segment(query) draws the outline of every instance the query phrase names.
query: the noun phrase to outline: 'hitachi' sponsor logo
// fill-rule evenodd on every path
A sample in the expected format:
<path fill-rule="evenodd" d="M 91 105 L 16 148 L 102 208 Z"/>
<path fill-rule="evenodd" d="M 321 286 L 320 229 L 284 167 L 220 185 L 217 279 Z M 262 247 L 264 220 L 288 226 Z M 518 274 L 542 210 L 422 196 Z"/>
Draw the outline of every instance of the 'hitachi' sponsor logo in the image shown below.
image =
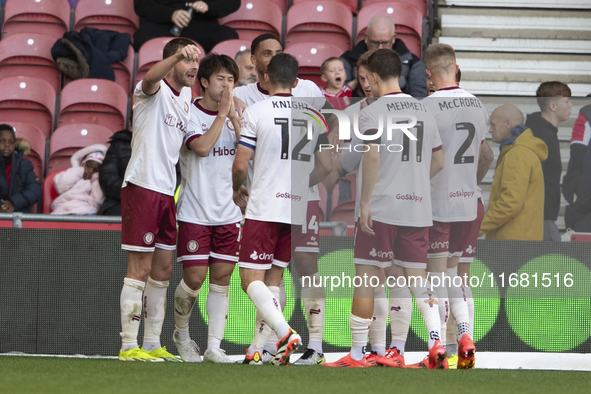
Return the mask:
<path fill-rule="evenodd" d="M 454 198 L 452 197 L 457 197 L 470 198 L 474 196 L 474 192 L 472 191 L 464 191 L 463 189 L 458 191 L 452 192 L 450 193 L 449 197 Z"/>
<path fill-rule="evenodd" d="M 403 200 L 408 200 L 418 202 L 422 202 L 423 198 L 424 197 L 418 196 L 413 193 L 414 194 L 398 194 L 396 195 L 396 199 Z"/>
<path fill-rule="evenodd" d="M 216 148 L 214 147 L 212 151 L 214 157 L 215 156 L 235 156 L 236 150 L 234 149 L 229 149 L 225 147 Z"/>
<path fill-rule="evenodd" d="M 262 260 L 273 260 L 274 256 L 274 254 L 268 254 L 264 253 L 258 254 L 256 250 L 252 252 L 252 253 L 250 256 L 251 259 L 256 261 L 257 260 L 261 259 Z"/>
<path fill-rule="evenodd" d="M 280 192 L 276 194 L 276 198 L 285 198 L 290 199 L 294 201 L 301 201 L 302 197 L 303 196 L 293 195 L 289 192 L 283 193 Z"/>

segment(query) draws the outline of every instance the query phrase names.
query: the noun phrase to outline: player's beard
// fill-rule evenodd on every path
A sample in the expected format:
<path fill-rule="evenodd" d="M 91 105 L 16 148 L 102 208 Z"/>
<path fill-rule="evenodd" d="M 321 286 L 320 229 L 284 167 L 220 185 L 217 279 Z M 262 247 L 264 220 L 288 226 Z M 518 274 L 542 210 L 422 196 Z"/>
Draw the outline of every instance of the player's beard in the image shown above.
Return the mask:
<path fill-rule="evenodd" d="M 192 71 L 193 70 L 189 70 L 183 73 L 175 69 L 173 73 L 173 77 L 177 84 L 187 87 L 193 87 L 196 81 L 197 77 L 197 71 L 195 71 L 195 76 L 192 81 L 190 81 L 188 76 Z"/>

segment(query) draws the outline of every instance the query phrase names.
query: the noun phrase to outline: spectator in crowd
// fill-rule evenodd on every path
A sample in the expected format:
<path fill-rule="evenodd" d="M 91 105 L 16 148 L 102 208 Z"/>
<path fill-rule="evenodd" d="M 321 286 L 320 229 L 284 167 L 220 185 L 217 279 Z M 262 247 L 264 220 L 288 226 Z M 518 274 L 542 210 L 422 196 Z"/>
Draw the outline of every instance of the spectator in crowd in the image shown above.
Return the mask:
<path fill-rule="evenodd" d="M 386 48 L 392 48 L 400 57 L 402 64 L 402 72 L 400 77 L 399 84 L 403 92 L 418 98 L 422 98 L 427 96 L 426 82 L 427 78 L 425 63 L 421 61 L 419 57 L 409 51 L 404 42 L 400 39 L 396 38 L 395 30 L 395 26 L 391 19 L 386 16 L 378 15 L 370 19 L 367 26 L 365 40 L 360 42 L 351 50 L 347 51 L 341 55 L 345 68 L 347 77 L 346 78 L 347 83 L 353 82 L 350 86 L 355 89 L 356 82 L 354 81 L 356 64 L 360 56 L 368 50 Z"/>
<path fill-rule="evenodd" d="M 104 200 L 104 195 L 102 191 L 98 180 L 99 176 L 98 172 L 103 161 L 107 150 L 107 146 L 100 144 L 95 144 L 80 150 L 73 155 L 71 159 L 72 167 L 65 171 L 58 173 L 54 178 L 54 185 L 56 190 L 59 195 L 52 203 L 52 214 L 67 215 L 96 215 L 99 207 Z"/>
<path fill-rule="evenodd" d="M 560 235 L 556 223 L 560 207 L 560 179 L 562 171 L 561 157 L 558 136 L 558 125 L 570 118 L 572 104 L 570 100 L 571 90 L 566 84 L 556 81 L 542 83 L 536 93 L 537 101 L 541 111 L 528 115 L 525 125 L 532 130 L 534 136 L 544 141 L 548 149 L 548 158 L 542 165 L 544 177 L 545 189 L 544 222 L 544 241 L 560 241 Z"/>
<path fill-rule="evenodd" d="M 251 49 L 246 49 L 237 53 L 234 59 L 238 66 L 239 70 L 239 78 L 236 84 L 236 87 L 258 82 L 258 78 L 256 68 L 253 63 L 251 59 Z"/>
<path fill-rule="evenodd" d="M 0 163 L 0 213 L 24 212 L 29 213 L 29 207 L 40 201 L 42 190 L 34 171 L 34 166 L 30 161 L 23 157 L 30 152 L 30 146 L 27 140 L 20 139 L 16 139 L 14 128 L 7 124 L 0 124 L 0 150 L 2 154 L 2 160 Z"/>
<path fill-rule="evenodd" d="M 532 131 L 523 124 L 523 115 L 518 108 L 509 104 L 496 108 L 490 118 L 490 130 L 493 142 L 500 143 L 500 154 L 490 193 L 489 207 L 482 221 L 479 235 L 486 234 L 486 239 L 539 240 L 543 240 L 544 228 L 543 218 L 540 214 L 544 205 L 544 180 L 541 162 L 548 158 L 548 148 L 542 140 L 534 137 Z"/>
<path fill-rule="evenodd" d="M 321 66 L 321 78 L 323 82 L 327 83 L 327 89 L 321 89 L 328 102 L 336 109 L 341 110 L 345 109 L 350 103 L 350 99 L 352 96 L 352 91 L 351 87 L 345 84 L 345 79 L 346 75 L 342 59 L 335 57 L 331 57 L 324 61 Z"/>
<path fill-rule="evenodd" d="M 570 151 L 570 157 L 567 172 L 563 179 L 562 186 L 562 194 L 569 203 L 565 211 L 565 223 L 567 228 L 570 228 L 577 232 L 591 232 L 591 155 L 590 151 L 591 129 L 591 104 L 581 108 L 579 115 L 574 125 L 571 138 Z"/>
<path fill-rule="evenodd" d="M 110 145 L 107 151 L 99 172 L 99 184 L 105 196 L 105 200 L 100 207 L 97 213 L 98 215 L 121 216 L 121 191 L 125 172 L 129 161 L 131 157 L 131 146 L 132 132 L 128 130 L 121 130 L 113 135 L 110 140 Z"/>
<path fill-rule="evenodd" d="M 181 28 L 180 36 L 194 40 L 201 45 L 206 52 L 210 52 L 215 45 L 221 42 L 232 39 L 239 39 L 238 35 L 232 28 L 220 25 L 217 20 L 238 10 L 240 6 L 240 0 L 199 1 L 192 3 L 176 0 L 134 0 L 134 8 L 140 19 L 140 25 L 134 36 L 134 47 L 137 52 L 143 44 L 153 38 L 171 36 L 171 29 L 175 26 Z M 190 6 L 193 10 L 191 16 L 187 11 Z"/>

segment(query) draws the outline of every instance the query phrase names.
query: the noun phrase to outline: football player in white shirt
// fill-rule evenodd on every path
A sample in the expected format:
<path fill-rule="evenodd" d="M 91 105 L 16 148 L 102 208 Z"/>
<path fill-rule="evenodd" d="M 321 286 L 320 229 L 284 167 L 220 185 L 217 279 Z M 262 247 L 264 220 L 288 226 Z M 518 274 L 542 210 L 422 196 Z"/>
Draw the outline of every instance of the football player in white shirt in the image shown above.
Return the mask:
<path fill-rule="evenodd" d="M 256 67 L 260 82 L 235 88 L 234 96 L 240 106 L 251 105 L 269 98 L 268 84 L 264 79 L 267 66 L 274 56 L 284 51 L 278 36 L 269 33 L 265 33 L 255 38 L 251 46 L 251 61 Z M 324 360 L 322 344 L 326 298 L 324 288 L 303 287 L 302 300 L 307 318 L 307 325 L 309 333 L 309 342 L 305 354 L 293 365 L 320 365 Z M 298 238 L 294 256 L 294 264 L 299 276 L 318 276 L 317 258 L 319 253 L 319 203 L 320 197 L 316 186 L 308 200 L 306 227 L 302 227 L 303 232 Z M 251 351 L 264 345 L 262 357 L 264 362 L 270 362 L 276 352 L 277 338 L 262 321 L 257 320 L 255 332 L 251 346 Z M 312 105 L 318 110 L 323 106 L 326 100 L 322 92 L 314 82 L 298 78 L 296 87 L 292 89 L 293 97 L 312 98 Z M 282 281 L 278 289 L 271 287 L 271 292 L 278 292 L 282 310 L 285 305 L 285 289 Z M 328 159 L 331 155 L 327 149 L 320 153 Z"/>
<path fill-rule="evenodd" d="M 303 119 L 296 118 L 298 112 L 308 111 L 308 104 L 291 97 L 292 88 L 296 83 L 298 64 L 293 55 L 279 54 L 270 61 L 264 78 L 270 90 L 271 97 L 248 107 L 244 113 L 244 123 L 233 169 L 234 201 L 241 201 L 241 186 L 246 176 L 249 160 L 254 159 L 249 191 L 249 198 L 239 255 L 239 265 L 243 289 L 254 303 L 261 318 L 278 336 L 277 353 L 272 361 L 276 365 L 289 365 L 289 356 L 301 343 L 301 338 L 286 322 L 281 311 L 278 298 L 267 286 L 278 287 L 284 270 L 292 256 L 292 225 L 297 226 L 305 225 L 307 196 L 310 183 L 318 182 L 331 168 L 329 160 L 327 167 L 317 166 L 310 174 L 310 161 L 315 153 L 320 130 L 314 122 L 307 122 L 302 112 Z M 244 364 L 262 364 L 261 349 L 248 349 Z M 313 129 L 313 139 L 307 141 L 310 124 Z"/>
<path fill-rule="evenodd" d="M 475 360 L 474 356 L 475 348 L 471 338 L 472 332 L 466 295 L 463 287 L 457 287 L 450 284 L 457 275 L 458 261 L 463 251 L 468 247 L 473 220 L 477 219 L 478 203 L 477 177 L 479 158 L 485 136 L 488 114 L 480 100 L 457 86 L 456 76 L 458 69 L 454 50 L 451 46 L 444 44 L 433 44 L 426 50 L 425 61 L 429 63 L 427 72 L 437 91 L 423 101 L 435 117 L 442 140 L 445 159 L 445 169 L 431 180 L 434 223 L 429 232 L 428 270 L 432 275 L 441 278 L 442 284 L 435 288 L 438 297 L 443 339 L 446 340 L 446 328 L 450 309 L 458 326 L 458 368 L 473 368 Z"/>
<path fill-rule="evenodd" d="M 231 92 L 238 77 L 238 65 L 227 55 L 210 54 L 201 60 L 197 77 L 202 88 L 203 96 L 195 101 L 191 109 L 190 131 L 186 134 L 180 154 L 180 161 L 182 178 L 177 215 L 179 226 L 177 261 L 183 264 L 183 278 L 175 291 L 175 330 L 172 340 L 183 359 L 193 362 L 201 362 L 197 345 L 189 337 L 189 322 L 192 309 L 209 270 L 209 290 L 206 307 L 208 318 L 208 346 L 203 357 L 204 361 L 223 363 L 232 362 L 220 347 L 224 334 L 229 306 L 229 292 L 230 278 L 237 260 L 238 242 L 242 215 L 239 207 L 234 204 L 232 197 L 232 166 L 240 133 L 240 120 L 235 110 Z"/>
<path fill-rule="evenodd" d="M 350 354 L 335 362 L 324 365 L 334 367 L 369 367 L 388 357 L 366 357 L 364 351 L 373 315 L 375 290 L 379 283 L 380 268 L 388 268 L 392 262 L 403 267 L 410 284 L 410 289 L 416 300 L 429 331 L 429 368 L 445 368 L 446 358 L 445 350 L 439 339 L 440 323 L 436 297 L 430 288 L 426 273 L 428 237 L 428 228 L 431 224 L 430 178 L 443 168 L 443 155 L 441 151 L 441 141 L 432 115 L 419 101 L 401 92 L 398 82 L 402 66 L 399 56 L 390 49 L 379 49 L 368 58 L 368 77 L 374 96 L 381 98 L 361 111 L 359 122 L 360 133 L 365 134 L 367 147 L 363 157 L 361 208 L 355 236 L 354 261 L 356 268 L 356 276 L 370 279 L 355 289 L 350 324 L 353 342 Z M 384 116 L 393 116 L 401 122 L 414 121 L 415 126 L 408 128 L 398 128 L 389 133 L 382 133 L 380 124 L 388 123 Z M 410 277 L 420 277 L 420 280 L 411 280 Z"/>
<path fill-rule="evenodd" d="M 175 166 L 179 157 L 179 151 L 188 128 L 191 99 L 191 88 L 196 80 L 200 52 L 190 39 L 172 39 L 163 49 L 163 60 L 154 65 L 136 87 L 134 93 L 134 130 L 131 144 L 132 152 L 126 171 L 122 188 L 122 249 L 128 250 L 128 269 L 121 294 L 122 346 L 119 357 L 123 360 L 140 361 L 183 361 L 168 352 L 160 343 L 160 335 L 165 315 L 165 298 L 172 270 L 172 259 L 176 244 L 176 212 L 174 198 L 176 179 Z M 142 310 L 142 294 L 144 309 L 144 339 L 142 348 L 138 347 L 137 338 Z"/>

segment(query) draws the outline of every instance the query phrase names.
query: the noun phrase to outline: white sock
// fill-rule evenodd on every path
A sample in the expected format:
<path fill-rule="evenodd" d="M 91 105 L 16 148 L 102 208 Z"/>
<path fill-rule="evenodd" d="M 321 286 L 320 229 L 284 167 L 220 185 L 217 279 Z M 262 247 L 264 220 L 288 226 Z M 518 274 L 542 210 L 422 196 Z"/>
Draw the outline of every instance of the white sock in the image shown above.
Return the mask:
<path fill-rule="evenodd" d="M 262 281 L 252 281 L 247 289 L 247 294 L 261 314 L 265 323 L 281 338 L 287 335 L 290 331 L 290 327 L 283 317 L 278 300 Z"/>
<path fill-rule="evenodd" d="M 284 280 L 282 277 L 279 286 L 268 286 L 268 287 L 277 299 L 280 301 L 281 311 L 285 310 L 286 300 L 286 294 Z M 277 354 L 277 344 L 279 340 L 276 334 L 273 330 L 269 330 L 266 343 L 264 348 L 273 354 Z"/>
<path fill-rule="evenodd" d="M 452 313 L 448 320 L 448 325 L 447 329 L 446 342 L 445 348 L 449 355 L 457 354 L 457 345 L 458 339 L 457 334 L 458 334 L 456 321 Z"/>
<path fill-rule="evenodd" d="M 120 299 L 120 304 L 122 328 L 120 335 L 122 339 L 122 350 L 126 351 L 133 348 L 138 347 L 137 339 L 142 311 L 142 296 L 145 286 L 145 282 L 143 282 L 129 278 L 124 278 L 124 284 L 122 288 Z"/>
<path fill-rule="evenodd" d="M 441 328 L 440 335 L 441 333 L 441 342 L 445 345 L 447 327 L 447 323 L 450 313 L 450 303 L 448 293 L 448 289 L 446 285 L 447 281 L 444 282 L 444 273 L 434 273 L 430 276 L 437 276 L 441 279 L 439 287 L 434 287 L 433 289 L 435 292 L 437 297 L 438 303 Z"/>
<path fill-rule="evenodd" d="M 261 313 L 257 308 L 256 314 L 255 327 L 255 331 L 253 339 L 248 349 L 247 354 L 249 356 L 253 355 L 257 351 L 262 354 L 265 345 L 269 336 L 272 331 L 270 327 L 266 324 L 265 324 Z"/>
<path fill-rule="evenodd" d="M 147 351 L 151 351 L 161 347 L 160 340 L 160 336 L 165 315 L 166 307 L 166 293 L 169 285 L 169 281 L 157 281 L 149 277 L 144 292 L 144 329 L 143 348 Z"/>
<path fill-rule="evenodd" d="M 209 323 L 208 328 L 208 348 L 219 348 L 224 335 L 229 308 L 229 286 L 223 286 L 209 283 L 209 292 L 206 305 L 206 309 L 208 316 Z"/>
<path fill-rule="evenodd" d="M 200 291 L 200 289 L 196 290 L 192 290 L 182 279 L 175 291 L 174 307 L 175 325 L 175 329 L 179 332 L 179 336 L 182 341 L 189 339 L 189 323 L 193 307 Z"/>
<path fill-rule="evenodd" d="M 313 349 L 319 353 L 323 353 L 322 345 L 326 299 L 325 291 L 323 287 L 304 286 L 302 289 L 302 299 L 306 316 L 309 335 L 309 342 L 307 348 Z M 315 273 L 314 277 L 319 277 L 319 273 Z M 316 282 L 316 283 L 320 283 L 320 279 Z"/>
<path fill-rule="evenodd" d="M 374 288 L 374 311 L 372 320 L 368 335 L 371 346 L 371 350 L 381 356 L 385 355 L 386 335 L 386 331 L 388 312 L 388 300 L 386 297 L 385 292 L 383 287 L 377 286 L 379 287 Z"/>
<path fill-rule="evenodd" d="M 367 344 L 367 340 L 370 327 L 372 319 L 366 319 L 350 314 L 350 326 L 352 337 L 351 357 L 355 360 L 359 361 L 365 356 L 364 350 Z"/>
<path fill-rule="evenodd" d="M 470 331 L 470 335 L 473 339 L 473 333 L 475 325 L 474 324 L 475 313 L 474 304 L 474 300 L 472 292 L 471 287 L 467 286 L 466 285 L 464 289 L 466 294 L 468 309 L 469 315 Z"/>
<path fill-rule="evenodd" d="M 451 310 L 455 318 L 458 329 L 458 338 L 461 339 L 464 333 L 468 333 L 470 336 L 470 321 L 466 294 L 463 285 L 459 286 L 455 286 L 454 283 L 459 283 L 457 272 L 457 267 L 455 268 L 449 268 L 447 272 L 448 276 L 452 279 L 452 285 L 449 289 L 449 292 L 451 304 Z"/>
<path fill-rule="evenodd" d="M 404 355 L 405 348 L 405 344 L 408 334 L 412 312 L 412 296 L 408 287 L 401 287 L 395 286 L 390 288 L 389 312 L 391 329 L 391 337 L 392 339 L 390 348 L 396 347 L 399 351 L 401 355 Z"/>
<path fill-rule="evenodd" d="M 415 299 L 417 307 L 421 313 L 429 334 L 429 338 L 428 345 L 429 349 L 433 346 L 436 340 L 441 339 L 439 310 L 435 293 L 431 290 L 429 281 L 425 280 L 415 282 L 409 281 L 412 286 L 409 287 L 410 291 Z M 426 286 L 416 286 L 419 284 L 423 284 Z"/>

